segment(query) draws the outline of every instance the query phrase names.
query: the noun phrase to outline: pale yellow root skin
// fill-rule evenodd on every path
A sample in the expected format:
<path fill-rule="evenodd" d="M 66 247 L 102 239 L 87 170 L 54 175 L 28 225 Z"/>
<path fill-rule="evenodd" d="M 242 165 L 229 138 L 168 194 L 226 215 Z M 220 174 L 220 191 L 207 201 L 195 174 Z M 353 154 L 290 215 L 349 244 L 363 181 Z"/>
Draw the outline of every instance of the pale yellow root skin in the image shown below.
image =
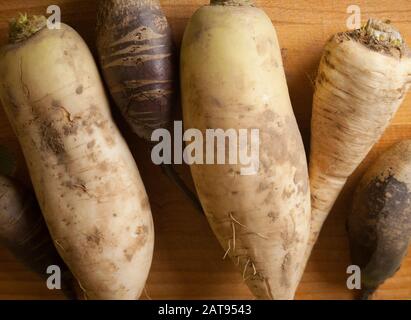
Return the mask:
<path fill-rule="evenodd" d="M 401 59 L 374 51 L 353 40 L 338 41 L 334 38 L 327 43 L 319 67 L 313 104 L 311 147 L 310 162 L 310 179 L 312 199 L 312 220 L 309 245 L 306 254 L 307 261 L 318 236 L 322 226 L 345 183 L 373 146 L 380 138 L 404 99 L 411 83 L 411 65 L 409 57 L 403 55 Z"/>
<path fill-rule="evenodd" d="M 237 129 L 260 129 L 260 168 L 258 174 L 248 176 L 240 175 L 241 165 L 192 165 L 191 169 L 197 190 L 210 225 L 226 253 L 238 267 L 246 283 L 258 299 L 293 299 L 303 268 L 303 258 L 308 238 L 310 217 L 310 199 L 306 158 L 301 138 L 290 102 L 277 36 L 270 20 L 262 10 L 250 7 L 206 6 L 196 12 L 189 23 L 184 36 L 181 60 L 181 79 L 183 108 L 185 128 L 198 128 L 205 134 L 206 128 Z"/>
<path fill-rule="evenodd" d="M 74 30 L 63 24 L 61 30 L 43 29 L 28 40 L 17 45 L 5 47 L 0 54 L 0 97 L 9 119 L 20 141 L 28 166 L 36 194 L 57 249 L 78 280 L 88 299 L 137 299 L 143 290 L 152 260 L 154 234 L 151 213 L 146 193 L 133 158 L 111 117 L 109 107 L 95 63 L 85 43 Z"/>

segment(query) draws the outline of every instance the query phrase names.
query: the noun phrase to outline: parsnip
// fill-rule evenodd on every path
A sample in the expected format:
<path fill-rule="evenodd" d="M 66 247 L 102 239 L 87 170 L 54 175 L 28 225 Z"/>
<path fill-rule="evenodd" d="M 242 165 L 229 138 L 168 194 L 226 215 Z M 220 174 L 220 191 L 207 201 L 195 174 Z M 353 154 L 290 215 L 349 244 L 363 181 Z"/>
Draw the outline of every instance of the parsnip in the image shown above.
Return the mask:
<path fill-rule="evenodd" d="M 306 255 L 307 261 L 323 224 L 347 179 L 362 161 L 374 144 L 378 141 L 404 99 L 411 82 L 411 61 L 408 48 L 398 31 L 390 25 L 381 21 L 371 20 L 362 29 L 337 34 L 327 43 L 320 64 L 317 77 L 313 105 L 310 164 L 309 168 L 312 199 L 312 218 L 310 240 Z"/>

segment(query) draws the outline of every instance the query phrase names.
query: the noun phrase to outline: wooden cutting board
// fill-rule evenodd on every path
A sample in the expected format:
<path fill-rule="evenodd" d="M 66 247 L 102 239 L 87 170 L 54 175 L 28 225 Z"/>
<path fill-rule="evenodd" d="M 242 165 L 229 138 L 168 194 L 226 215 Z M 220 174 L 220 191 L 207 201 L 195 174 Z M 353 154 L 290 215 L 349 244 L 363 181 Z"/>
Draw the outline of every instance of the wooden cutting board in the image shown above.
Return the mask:
<path fill-rule="evenodd" d="M 114 115 L 127 139 L 134 154 L 151 200 L 156 232 L 156 244 L 152 269 L 146 288 L 146 298 L 159 299 L 248 299 L 252 297 L 241 276 L 230 262 L 222 259 L 224 253 L 214 237 L 205 219 L 194 210 L 185 198 L 150 161 L 148 146 L 133 136 L 114 110 Z M 313 81 L 324 43 L 334 33 L 346 29 L 347 9 L 354 1 L 338 0 L 256 0 L 257 5 L 265 9 L 271 18 L 279 36 L 292 103 L 307 149 L 309 144 Z M 347 277 L 346 270 L 350 263 L 345 223 L 351 200 L 352 190 L 361 175 L 373 159 L 390 145 L 402 139 L 411 138 L 411 95 L 409 95 L 387 132 L 349 181 L 325 226 L 306 270 L 297 294 L 297 299 L 352 299 L 356 293 L 347 289 L 346 284 Z M 62 21 L 72 26 L 83 36 L 94 52 L 94 29 L 97 0 L 0 0 L 0 44 L 7 42 L 8 21 L 20 12 L 32 14 L 45 14 L 48 5 L 55 4 L 60 6 L 62 13 Z M 0 247 L 0 299 L 62 299 L 62 295 L 46 288 L 45 283 L 18 263 L 6 249 Z M 400 29 L 406 39 L 411 44 L 411 0 L 357 0 L 356 4 L 361 8 L 363 23 L 370 17 L 389 19 Z M 174 31 L 176 41 L 179 45 L 188 19 L 200 5 L 206 4 L 207 0 L 162 0 L 162 4 Z M 411 254 L 409 254 L 400 271 L 377 292 L 375 299 L 411 299 Z M 1 108 L 0 113 L 0 144 L 9 147 L 17 156 L 19 163 L 18 177 L 29 184 L 29 179 L 17 141 Z M 187 168 L 180 166 L 179 171 L 188 182 L 192 184 Z"/>

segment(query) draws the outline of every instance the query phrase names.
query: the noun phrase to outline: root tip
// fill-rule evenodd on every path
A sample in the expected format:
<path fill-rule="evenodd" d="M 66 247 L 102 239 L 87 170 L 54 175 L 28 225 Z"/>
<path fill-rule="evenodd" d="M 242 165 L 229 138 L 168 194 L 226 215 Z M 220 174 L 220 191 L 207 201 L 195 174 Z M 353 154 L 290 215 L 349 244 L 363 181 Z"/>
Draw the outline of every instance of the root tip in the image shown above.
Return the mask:
<path fill-rule="evenodd" d="M 365 26 L 363 28 L 366 35 L 372 38 L 377 42 L 385 43 L 397 48 L 402 48 L 404 41 L 399 31 L 395 27 L 391 25 L 389 20 L 384 21 L 376 19 L 369 19 Z"/>
<path fill-rule="evenodd" d="M 360 295 L 358 300 L 372 300 L 372 296 L 374 293 L 376 289 L 367 288 L 363 288 L 360 293 Z"/>

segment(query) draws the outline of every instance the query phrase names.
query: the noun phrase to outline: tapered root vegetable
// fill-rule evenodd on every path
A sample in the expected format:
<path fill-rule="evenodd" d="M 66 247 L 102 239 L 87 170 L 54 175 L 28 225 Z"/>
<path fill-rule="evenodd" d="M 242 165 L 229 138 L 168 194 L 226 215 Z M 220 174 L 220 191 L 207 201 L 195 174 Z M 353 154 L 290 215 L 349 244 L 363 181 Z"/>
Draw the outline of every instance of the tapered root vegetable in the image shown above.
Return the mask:
<path fill-rule="evenodd" d="M 310 214 L 310 197 L 305 152 L 290 101 L 277 36 L 269 18 L 262 10 L 252 6 L 250 1 L 211 1 L 211 5 L 200 8 L 191 19 L 184 34 L 181 56 L 181 81 L 184 123 L 186 128 L 198 128 L 206 138 L 206 129 L 248 129 L 249 137 L 251 129 L 259 129 L 259 169 L 256 175 L 241 175 L 242 164 L 209 165 L 193 164 L 191 170 L 200 199 L 209 222 L 225 252 L 224 257 L 229 256 L 238 267 L 246 283 L 258 299 L 293 299 L 302 271 L 304 254 L 308 238 Z"/>
<path fill-rule="evenodd" d="M 332 207 L 348 178 L 362 161 L 372 147 L 379 139 L 405 97 L 411 82 L 411 60 L 405 43 L 398 31 L 388 24 L 371 19 L 362 29 L 337 34 L 327 43 L 320 64 L 317 77 L 313 105 L 310 164 L 309 168 L 312 199 L 312 218 L 310 240 L 305 258 L 308 259 L 323 224 Z"/>
<path fill-rule="evenodd" d="M 139 297 L 144 287 L 152 259 L 154 233 L 149 203 L 137 168 L 130 152 L 113 121 L 97 68 L 90 52 L 82 38 L 69 26 L 62 24 L 60 29 L 46 29 L 44 17 L 21 17 L 12 24 L 10 39 L 12 43 L 2 49 L 0 56 L 0 97 L 8 117 L 21 145 L 40 206 L 57 249 L 79 282 L 87 297 L 91 299 L 134 299 Z"/>
<path fill-rule="evenodd" d="M 23 187 L 17 182 L 10 178 L 0 175 L 0 243 L 9 249 L 22 263 L 45 279 L 50 276 L 47 272 L 48 266 L 58 266 L 61 271 L 61 288 L 68 298 L 75 298 L 75 295 L 72 281 L 74 280 L 70 272 L 55 248 L 37 202 L 33 194 Z"/>
<path fill-rule="evenodd" d="M 171 117 L 170 113 L 175 102 L 176 90 L 176 56 L 170 28 L 166 18 L 162 11 L 159 1 L 155 0 L 101 0 L 99 4 L 97 30 L 97 46 L 104 77 L 114 101 L 136 134 L 149 141 L 153 130 L 169 126 Z"/>
<path fill-rule="evenodd" d="M 162 128 L 170 128 L 172 117 L 172 110 L 176 103 L 177 71 L 177 57 L 170 27 L 158 0 L 101 0 L 98 7 L 97 28 L 97 46 L 103 74 L 110 92 L 117 106 L 135 134 L 149 142 L 153 131 Z M 174 170 L 172 165 L 163 164 L 162 168 L 164 173 L 179 187 L 192 202 L 195 207 L 201 212 L 201 206 L 196 196 Z"/>
<path fill-rule="evenodd" d="M 407 252 L 411 239 L 411 140 L 406 140 L 395 145 L 386 151 L 366 172 L 358 186 L 354 196 L 352 212 L 349 216 L 347 225 L 350 242 L 351 255 L 353 263 L 361 268 L 362 292 L 362 299 L 366 299 L 387 279 L 393 276 L 400 267 L 402 261 Z"/>

